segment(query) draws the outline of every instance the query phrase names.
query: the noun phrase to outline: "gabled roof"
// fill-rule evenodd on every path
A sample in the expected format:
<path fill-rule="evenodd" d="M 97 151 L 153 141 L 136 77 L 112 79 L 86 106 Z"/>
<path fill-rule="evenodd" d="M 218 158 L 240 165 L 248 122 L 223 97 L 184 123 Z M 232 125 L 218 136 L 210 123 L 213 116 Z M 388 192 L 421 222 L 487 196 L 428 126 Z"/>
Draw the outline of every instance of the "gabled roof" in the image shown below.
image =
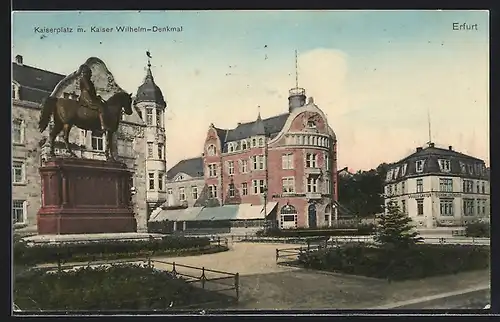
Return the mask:
<path fill-rule="evenodd" d="M 12 62 L 12 79 L 20 85 L 19 98 L 22 100 L 39 103 L 45 98 L 49 96 L 54 88 L 65 76 L 60 74 L 26 65 Z"/>
<path fill-rule="evenodd" d="M 192 158 L 179 161 L 177 164 L 167 171 L 167 179 L 171 180 L 179 173 L 184 173 L 192 177 L 200 177 L 204 175 L 203 168 L 203 157 L 195 157 L 197 158 Z"/>

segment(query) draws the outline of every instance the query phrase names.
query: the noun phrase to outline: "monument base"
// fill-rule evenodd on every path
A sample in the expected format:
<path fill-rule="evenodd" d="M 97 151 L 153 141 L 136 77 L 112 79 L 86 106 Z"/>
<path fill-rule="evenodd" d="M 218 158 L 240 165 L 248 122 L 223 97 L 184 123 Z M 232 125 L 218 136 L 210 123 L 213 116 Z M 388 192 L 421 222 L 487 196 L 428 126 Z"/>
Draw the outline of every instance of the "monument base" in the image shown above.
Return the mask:
<path fill-rule="evenodd" d="M 63 234 L 121 233 L 136 232 L 137 225 L 130 201 L 131 173 L 124 163 L 72 158 L 57 158 L 48 161 L 39 169 L 42 181 L 42 206 L 37 214 L 37 222 L 38 234 L 44 235 Z"/>

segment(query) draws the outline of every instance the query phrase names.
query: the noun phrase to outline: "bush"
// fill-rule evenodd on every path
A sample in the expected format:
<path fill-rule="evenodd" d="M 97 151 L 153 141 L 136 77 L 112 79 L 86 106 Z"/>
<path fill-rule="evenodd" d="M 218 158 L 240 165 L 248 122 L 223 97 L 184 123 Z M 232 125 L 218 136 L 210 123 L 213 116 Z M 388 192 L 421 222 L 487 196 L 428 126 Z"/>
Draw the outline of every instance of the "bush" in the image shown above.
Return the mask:
<path fill-rule="evenodd" d="M 167 236 L 160 239 L 152 239 L 145 241 L 108 241 L 83 243 L 61 244 L 56 245 L 51 244 L 28 246 L 25 242 L 21 241 L 14 243 L 13 254 L 14 264 L 19 265 L 34 265 L 40 263 L 44 263 L 73 260 L 74 261 L 86 261 L 98 258 L 127 258 L 153 255 L 165 252 L 171 250 L 197 249 L 210 247 L 210 238 L 182 237 Z"/>
<path fill-rule="evenodd" d="M 490 224 L 485 222 L 476 222 L 472 223 L 468 223 L 466 226 L 465 233 L 467 237 L 490 237 Z"/>
<path fill-rule="evenodd" d="M 204 290 L 200 288 L 189 284 L 184 280 L 173 276 L 167 272 L 136 265 L 114 265 L 110 267 L 86 267 L 73 271 L 53 273 L 45 273 L 40 270 L 29 271 L 21 276 L 17 276 L 14 282 L 14 303 L 23 310 L 144 310 L 176 308 L 199 303 L 200 304 L 213 301 L 226 302 L 231 299 L 229 296 Z"/>
<path fill-rule="evenodd" d="M 416 279 L 439 275 L 453 274 L 463 271 L 489 268 L 490 252 L 489 247 L 470 245 L 438 245 L 420 244 L 401 249 L 382 248 L 354 243 L 342 247 L 322 249 L 315 251 L 299 254 L 299 262 L 302 266 L 315 269 L 340 272 L 350 274 L 361 275 L 378 278 L 386 278 L 392 280 Z"/>
<path fill-rule="evenodd" d="M 373 233 L 374 226 L 370 224 L 368 225 L 362 224 L 364 225 L 359 225 L 357 229 L 343 229 L 335 228 L 327 227 L 329 228 L 311 229 L 304 229 L 300 228 L 294 229 L 282 229 L 274 228 L 266 231 L 264 230 L 260 230 L 256 232 L 256 235 L 260 237 L 313 237 L 348 236 L 352 236 L 369 235 Z"/>

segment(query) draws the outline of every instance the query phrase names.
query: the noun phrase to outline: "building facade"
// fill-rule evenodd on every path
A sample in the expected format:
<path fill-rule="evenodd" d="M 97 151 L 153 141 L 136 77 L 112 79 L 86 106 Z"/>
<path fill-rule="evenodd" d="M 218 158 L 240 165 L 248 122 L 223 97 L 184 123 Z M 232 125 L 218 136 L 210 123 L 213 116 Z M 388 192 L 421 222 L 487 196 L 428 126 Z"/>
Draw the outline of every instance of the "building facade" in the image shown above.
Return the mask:
<path fill-rule="evenodd" d="M 174 166 L 168 170 L 166 187 L 167 195 L 166 207 L 188 207 L 201 206 L 200 201 L 201 194 L 205 185 L 203 169 L 203 157 L 196 157 L 198 158 L 193 158 L 182 160 Z"/>
<path fill-rule="evenodd" d="M 196 176 L 186 176 L 174 168 L 169 171 L 176 176 L 169 185 L 176 201 L 175 189 L 181 189 L 183 198 L 185 189 L 192 189 L 185 195 L 190 196 L 195 186 L 197 201 L 193 199 L 187 201 L 188 205 L 208 207 L 243 204 L 264 206 L 263 217 L 281 228 L 329 226 L 336 216 L 337 186 L 337 140 L 334 132 L 328 124 L 326 116 L 310 97 L 306 104 L 305 90 L 301 88 L 293 88 L 289 93 L 289 108 L 287 112 L 273 117 L 262 119 L 260 113 L 254 122 L 240 123 L 233 129 L 222 129 L 210 124 L 203 148 L 203 157 L 196 159 Z M 190 186 L 182 182 L 182 177 L 197 183 Z"/>
<path fill-rule="evenodd" d="M 50 95 L 72 99 L 77 99 L 79 95 L 78 79 L 75 73 L 67 76 L 25 65 L 22 56 L 18 55 L 12 65 L 13 72 L 12 91 L 12 215 L 13 227 L 36 231 L 36 214 L 41 205 L 41 182 L 38 170 L 48 157 L 49 150 L 48 137 L 52 124 L 41 134 L 38 129 L 41 101 Z M 147 160 L 147 144 L 148 138 L 146 134 L 149 126 L 142 120 L 138 112 L 131 115 L 123 114 L 118 131 L 115 136 L 116 156 L 117 160 L 124 162 L 130 170 L 134 172 L 133 184 L 136 189 L 136 194 L 133 201 L 138 225 L 138 231 L 145 231 L 147 227 Z M 75 128 L 70 132 L 70 143 L 77 156 L 90 159 L 105 159 L 106 140 L 101 136 L 95 135 L 90 131 L 86 131 Z M 95 85 L 97 93 L 106 99 L 115 91 L 121 89 L 114 81 L 113 76 L 102 61 L 96 58 L 89 58 L 86 63 L 91 67 L 93 74 L 92 79 Z M 55 151 L 58 156 L 66 153 L 62 139 L 58 137 L 55 143 Z"/>
<path fill-rule="evenodd" d="M 385 188 L 385 206 L 391 201 L 398 205 L 402 211 L 412 218 L 418 228 L 432 228 L 446 226 L 462 226 L 470 222 L 482 219 L 489 220 L 490 214 L 490 194 L 489 175 L 484 161 L 455 151 L 451 145 L 446 149 L 436 147 L 432 142 L 426 148 L 418 147 L 413 154 L 391 165 L 387 173 Z"/>

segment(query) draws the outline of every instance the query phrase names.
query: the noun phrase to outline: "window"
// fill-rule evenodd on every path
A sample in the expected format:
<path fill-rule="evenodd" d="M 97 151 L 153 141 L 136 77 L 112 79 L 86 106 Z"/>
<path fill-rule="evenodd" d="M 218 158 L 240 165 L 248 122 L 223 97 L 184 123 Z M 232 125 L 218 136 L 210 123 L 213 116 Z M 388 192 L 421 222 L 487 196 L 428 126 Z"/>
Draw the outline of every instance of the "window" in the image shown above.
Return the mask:
<path fill-rule="evenodd" d="M 331 182 L 330 178 L 325 178 L 325 193 L 330 194 L 331 192 Z"/>
<path fill-rule="evenodd" d="M 471 180 L 463 180 L 463 186 L 462 188 L 463 192 L 468 193 L 473 193 L 473 181 Z"/>
<path fill-rule="evenodd" d="M 156 126 L 158 127 L 162 127 L 162 113 L 161 109 L 156 109 L 157 114 L 156 121 Z"/>
<path fill-rule="evenodd" d="M 393 170 L 388 170 L 386 176 L 386 181 L 390 181 L 392 178 Z"/>
<path fill-rule="evenodd" d="M 229 197 L 235 197 L 235 186 L 232 182 L 230 185 L 229 183 Z"/>
<path fill-rule="evenodd" d="M 208 168 L 209 177 L 216 177 L 217 175 L 217 171 L 216 164 L 210 164 L 209 163 Z"/>
<path fill-rule="evenodd" d="M 264 180 L 260 179 L 262 180 L 252 180 L 252 182 L 253 190 L 254 194 L 263 194 L 265 191 L 265 187 Z"/>
<path fill-rule="evenodd" d="M 181 174 L 179 174 L 175 179 L 175 181 L 180 181 L 184 180 L 184 176 Z"/>
<path fill-rule="evenodd" d="M 259 147 L 263 147 L 264 145 L 264 139 L 263 138 L 259 138 Z"/>
<path fill-rule="evenodd" d="M 310 120 L 307 122 L 307 128 L 316 128 L 316 125 L 314 121 Z"/>
<path fill-rule="evenodd" d="M 307 192 L 311 193 L 315 193 L 318 192 L 318 179 L 316 178 L 308 178 L 307 181 Z"/>
<path fill-rule="evenodd" d="M 232 175 L 233 173 L 234 175 L 234 161 L 228 161 L 228 174 Z"/>
<path fill-rule="evenodd" d="M 251 147 L 256 147 L 256 144 L 257 142 L 255 138 L 253 139 L 252 139 L 251 143 L 252 141 Z"/>
<path fill-rule="evenodd" d="M 172 188 L 168 188 L 167 190 L 167 194 L 170 195 L 174 194 L 173 193 L 173 189 Z"/>
<path fill-rule="evenodd" d="M 482 211 L 481 214 L 484 215 L 486 214 L 486 200 L 482 199 L 484 200 L 481 200 Z"/>
<path fill-rule="evenodd" d="M 404 194 L 406 193 L 406 186 L 404 181 L 402 182 L 401 183 L 401 191 L 402 189 L 401 193 Z"/>
<path fill-rule="evenodd" d="M 284 194 L 289 193 L 293 193 L 295 192 L 294 185 L 295 185 L 293 177 L 282 178 L 282 191 Z"/>
<path fill-rule="evenodd" d="M 392 195 L 392 185 L 388 185 L 387 188 L 387 195 L 390 195 L 388 196 Z"/>
<path fill-rule="evenodd" d="M 417 207 L 417 215 L 419 216 L 423 216 L 424 214 L 424 208 L 423 201 L 425 200 L 421 199 L 416 199 Z"/>
<path fill-rule="evenodd" d="M 406 174 L 407 168 L 407 164 L 404 164 L 402 165 L 401 176 L 405 176 Z"/>
<path fill-rule="evenodd" d="M 135 153 L 134 154 L 133 142 L 132 140 L 126 139 L 123 142 L 123 151 L 125 156 L 133 157 Z"/>
<path fill-rule="evenodd" d="M 184 187 L 180 187 L 179 190 L 179 200 L 182 201 L 186 201 L 185 189 Z"/>
<path fill-rule="evenodd" d="M 401 168 L 397 167 L 396 167 L 393 174 L 393 179 L 396 179 L 399 172 L 399 169 Z"/>
<path fill-rule="evenodd" d="M 452 192 L 453 190 L 453 180 L 450 178 L 440 178 L 439 180 L 439 184 L 440 190 L 438 191 L 445 192 Z"/>
<path fill-rule="evenodd" d="M 154 190 L 155 188 L 155 186 L 154 173 L 148 173 L 149 189 L 150 190 Z"/>
<path fill-rule="evenodd" d="M 229 143 L 227 144 L 228 148 L 228 152 L 234 152 L 234 145 L 231 143 Z"/>
<path fill-rule="evenodd" d="M 163 160 L 164 158 L 164 144 L 162 143 L 158 143 L 158 159 L 159 159 Z"/>
<path fill-rule="evenodd" d="M 23 122 L 21 119 L 14 119 L 13 121 L 12 134 L 12 142 L 17 144 L 21 144 L 24 143 Z"/>
<path fill-rule="evenodd" d="M 466 173 L 467 172 L 466 165 L 466 164 L 462 162 L 458 163 L 460 164 L 460 168 L 462 173 Z"/>
<path fill-rule="evenodd" d="M 247 141 L 245 140 L 243 140 L 241 144 L 242 150 L 246 150 L 248 148 Z"/>
<path fill-rule="evenodd" d="M 484 191 L 486 191 L 485 186 L 485 182 L 482 182 L 482 184 L 481 193 L 483 194 L 487 193 Z"/>
<path fill-rule="evenodd" d="M 146 108 L 146 124 L 149 126 L 153 125 L 153 109 L 151 108 Z"/>
<path fill-rule="evenodd" d="M 193 201 L 194 200 L 196 201 L 198 198 L 198 188 L 196 186 L 192 186 L 191 189 Z"/>
<path fill-rule="evenodd" d="M 398 186 L 397 182 L 394 186 L 394 194 L 397 195 L 398 195 Z"/>
<path fill-rule="evenodd" d="M 253 169 L 256 170 L 262 170 L 265 168 L 264 164 L 265 164 L 264 160 L 264 156 L 262 155 L 258 155 L 260 156 L 252 156 L 253 164 Z"/>
<path fill-rule="evenodd" d="M 207 188 L 209 188 L 209 198 L 217 198 L 217 187 L 215 185 L 211 185 Z"/>
<path fill-rule="evenodd" d="M 293 154 L 289 153 L 290 154 L 283 154 L 282 157 L 282 169 L 293 169 Z"/>
<path fill-rule="evenodd" d="M 215 145 L 211 144 L 213 145 L 209 145 L 207 149 L 207 152 L 209 156 L 214 156 L 216 153 L 216 149 Z"/>
<path fill-rule="evenodd" d="M 100 151 L 104 151 L 104 140 L 103 135 L 99 136 L 92 134 L 91 141 L 91 145 L 93 150 Z"/>
<path fill-rule="evenodd" d="M 12 181 L 14 183 L 24 183 L 25 179 L 24 166 L 23 162 L 18 161 L 14 161 L 13 163 L 13 167 L 12 176 L 13 174 Z"/>
<path fill-rule="evenodd" d="M 14 224 L 17 223 L 24 223 L 26 218 L 25 209 L 25 201 L 21 200 L 13 200 L 12 205 L 12 219 Z"/>
<path fill-rule="evenodd" d="M 242 195 L 244 196 L 248 195 L 248 185 L 245 181 L 243 184 L 242 182 Z"/>
<path fill-rule="evenodd" d="M 449 160 L 440 159 L 439 161 L 438 159 L 439 166 L 441 171 L 444 172 L 450 172 L 451 170 L 451 161 Z"/>
<path fill-rule="evenodd" d="M 246 160 L 242 160 L 241 163 L 241 173 L 247 173 L 248 171 L 248 161 Z"/>
<path fill-rule="evenodd" d="M 440 199 L 440 212 L 441 216 L 453 216 L 453 199 Z"/>
<path fill-rule="evenodd" d="M 423 179 L 417 179 L 416 182 L 416 192 L 418 193 L 422 193 L 423 191 Z"/>
<path fill-rule="evenodd" d="M 464 216 L 470 216 L 474 215 L 474 199 L 463 199 L 463 212 Z"/>
<path fill-rule="evenodd" d="M 306 167 L 309 168 L 316 168 L 317 159 L 317 155 L 316 154 L 308 153 L 306 155 Z"/>
<path fill-rule="evenodd" d="M 147 156 L 149 159 L 153 158 L 153 143 L 149 142 L 147 144 Z"/>
<path fill-rule="evenodd" d="M 469 174 L 473 174 L 473 165 L 469 164 L 468 166 Z"/>
<path fill-rule="evenodd" d="M 328 172 L 330 169 L 330 159 L 328 154 L 326 153 L 325 152 L 324 159 L 325 164 L 325 168 Z"/>
<path fill-rule="evenodd" d="M 480 193 L 480 185 L 479 180 L 476 184 L 476 192 L 479 193 Z"/>
<path fill-rule="evenodd" d="M 165 176 L 161 173 L 158 173 L 158 188 L 161 192 L 163 189 L 163 176 Z"/>
<path fill-rule="evenodd" d="M 418 160 L 420 161 L 416 161 L 416 172 L 419 173 L 423 172 L 424 165 L 425 161 L 423 160 Z"/>
<path fill-rule="evenodd" d="M 405 215 L 407 211 L 406 208 L 406 202 L 407 201 L 403 200 L 401 202 L 401 210 Z"/>

